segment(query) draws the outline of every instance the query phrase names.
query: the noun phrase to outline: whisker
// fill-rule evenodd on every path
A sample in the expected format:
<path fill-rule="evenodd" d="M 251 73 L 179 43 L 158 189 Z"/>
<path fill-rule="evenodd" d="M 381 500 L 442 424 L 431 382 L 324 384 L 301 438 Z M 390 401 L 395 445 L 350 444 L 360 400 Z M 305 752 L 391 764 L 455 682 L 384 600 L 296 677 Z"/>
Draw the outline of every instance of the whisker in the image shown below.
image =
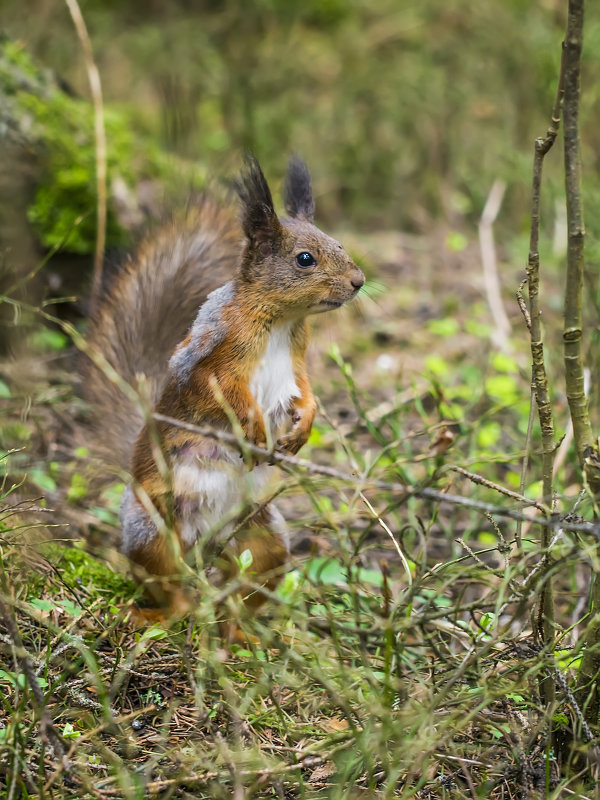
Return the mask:
<path fill-rule="evenodd" d="M 387 289 L 385 284 L 379 281 L 369 280 L 362 286 L 361 292 L 369 296 L 383 294 Z"/>

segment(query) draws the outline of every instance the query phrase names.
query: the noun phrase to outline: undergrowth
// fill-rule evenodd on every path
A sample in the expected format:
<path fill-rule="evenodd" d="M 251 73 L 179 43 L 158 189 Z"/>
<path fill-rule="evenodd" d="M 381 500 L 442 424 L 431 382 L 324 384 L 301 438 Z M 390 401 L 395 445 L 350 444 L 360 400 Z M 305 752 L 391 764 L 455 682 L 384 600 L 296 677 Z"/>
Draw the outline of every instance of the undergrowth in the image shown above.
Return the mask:
<path fill-rule="evenodd" d="M 125 562 L 109 545 L 117 541 L 117 510 L 123 482 L 100 482 L 88 449 L 77 439 L 61 453 L 54 446 L 74 423 L 85 440 L 85 410 L 72 394 L 46 391 L 23 417 L 20 391 L 4 383 L 3 448 L 24 448 L 6 455 L 1 524 L 2 593 L 19 636 L 2 626 L 0 765 L 8 797 L 291 797 L 479 797 L 584 796 L 594 776 L 595 749 L 582 725 L 581 712 L 568 688 L 579 666 L 578 639 L 586 624 L 585 592 L 596 557 L 590 532 L 569 531 L 590 517 L 589 503 L 573 494 L 570 467 L 559 476 L 554 544 L 550 560 L 542 558 L 532 504 L 539 495 L 539 439 L 534 434 L 524 502 L 499 493 L 496 483 L 518 492 L 529 404 L 526 361 L 517 348 L 514 356 L 487 355 L 487 329 L 471 320 L 467 350 L 473 355 L 463 369 L 448 369 L 454 357 L 427 356 L 428 378 L 395 395 L 385 374 L 390 341 L 377 335 L 367 359 L 347 359 L 335 345 L 318 379 L 322 405 L 313 436 L 302 454 L 310 467 L 284 465 L 272 490 L 293 530 L 293 565 L 261 615 L 244 618 L 233 588 L 211 587 L 200 564 L 188 576 L 199 601 L 188 618 L 173 625 L 137 628 L 128 615 L 138 596 Z M 541 587 L 551 574 L 556 588 L 557 647 L 548 652 L 532 634 L 531 618 Z M 225 648 L 214 620 L 224 600 L 232 617 L 241 619 L 248 643 Z M 540 701 L 539 680 L 550 675 L 557 688 L 556 705 L 548 711 Z M 355 377 L 375 360 L 383 367 L 368 393 Z M 425 325 L 425 335 L 441 350 L 448 319 Z M 28 659 L 51 721 L 44 718 L 23 659 Z M 505 512 L 524 513 L 519 547 L 515 540 L 516 523 Z M 497 511 L 491 514 L 469 504 L 475 500 L 491 504 Z M 252 564 L 243 562 L 244 579 L 251 582 Z M 378 306 L 370 302 L 362 313 L 378 315 Z M 48 724 L 59 736 L 60 747 L 48 734 Z"/>

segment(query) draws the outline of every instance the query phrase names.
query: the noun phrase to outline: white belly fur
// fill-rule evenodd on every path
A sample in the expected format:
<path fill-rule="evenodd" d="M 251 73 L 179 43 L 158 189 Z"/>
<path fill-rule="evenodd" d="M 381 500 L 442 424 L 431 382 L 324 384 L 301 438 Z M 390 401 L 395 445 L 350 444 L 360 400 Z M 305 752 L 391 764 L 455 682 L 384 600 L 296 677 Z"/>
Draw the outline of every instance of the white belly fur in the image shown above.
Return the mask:
<path fill-rule="evenodd" d="M 181 512 L 181 533 L 184 543 L 191 546 L 197 539 L 223 524 L 224 520 L 244 502 L 260 493 L 269 479 L 272 468 L 267 465 L 259 465 L 249 474 L 238 455 L 224 448 L 221 457 L 210 462 L 187 455 L 176 462 L 173 472 L 174 495 L 188 500 Z M 262 411 L 270 446 L 276 437 L 288 411 L 291 400 L 300 395 L 293 372 L 290 350 L 290 325 L 275 327 L 270 335 L 265 352 L 252 377 L 250 384 L 251 391 Z M 226 526 L 222 531 L 226 536 L 231 526 Z"/>
<path fill-rule="evenodd" d="M 234 455 L 236 462 L 232 464 L 231 454 L 223 452 L 223 459 L 211 462 L 210 466 L 204 461 L 197 459 L 183 459 L 175 464 L 173 470 L 173 487 L 175 497 L 183 499 L 180 511 L 180 528 L 183 542 L 190 547 L 201 537 L 216 529 L 225 538 L 231 529 L 231 524 L 225 524 L 227 520 L 231 521 L 242 504 L 256 498 L 261 492 L 270 477 L 271 467 L 264 465 L 256 466 L 252 472 L 248 472 L 240 457 Z"/>
<path fill-rule="evenodd" d="M 290 334 L 291 324 L 276 326 L 270 334 L 265 352 L 250 381 L 250 389 L 262 412 L 265 422 L 270 446 L 286 416 L 292 399 L 299 396 L 299 392 L 294 375 L 290 349 Z"/>

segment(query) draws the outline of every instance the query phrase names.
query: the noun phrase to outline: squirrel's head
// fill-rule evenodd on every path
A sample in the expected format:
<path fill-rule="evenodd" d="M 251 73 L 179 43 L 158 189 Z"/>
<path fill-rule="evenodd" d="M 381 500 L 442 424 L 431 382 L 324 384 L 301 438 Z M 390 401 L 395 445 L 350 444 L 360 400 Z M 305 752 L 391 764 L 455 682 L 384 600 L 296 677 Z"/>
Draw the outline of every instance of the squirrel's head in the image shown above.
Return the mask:
<path fill-rule="evenodd" d="M 241 177 L 235 185 L 242 202 L 242 222 L 247 241 L 243 256 L 240 277 L 243 282 L 259 290 L 266 304 L 281 310 L 282 316 L 302 316 L 308 313 L 317 313 L 339 307 L 356 296 L 365 281 L 362 271 L 357 267 L 339 242 L 324 233 L 314 225 L 314 203 L 309 172 L 304 162 L 295 157 L 290 160 L 284 186 L 284 203 L 288 217 L 280 218 L 276 215 L 270 190 L 260 167 L 255 157 L 248 157 Z"/>

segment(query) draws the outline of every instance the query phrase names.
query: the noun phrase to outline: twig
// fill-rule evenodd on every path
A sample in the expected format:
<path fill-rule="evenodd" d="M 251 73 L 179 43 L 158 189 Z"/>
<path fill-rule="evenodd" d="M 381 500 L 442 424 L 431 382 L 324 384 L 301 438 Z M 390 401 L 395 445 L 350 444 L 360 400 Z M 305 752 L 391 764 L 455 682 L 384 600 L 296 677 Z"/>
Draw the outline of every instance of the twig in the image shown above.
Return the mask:
<path fill-rule="evenodd" d="M 486 293 L 495 326 L 495 330 L 492 335 L 492 340 L 495 346 L 505 352 L 511 352 L 510 338 L 511 326 L 502 299 L 500 282 L 498 273 L 496 251 L 493 232 L 493 225 L 499 212 L 507 185 L 503 181 L 495 180 L 491 188 L 479 222 L 479 239 Z"/>
<path fill-rule="evenodd" d="M 535 381 L 532 369 L 530 396 L 530 400 L 527 431 L 526 436 L 524 456 L 522 461 L 519 488 L 520 494 L 524 494 L 528 468 L 530 451 L 533 432 L 533 427 L 535 415 Z M 521 552 L 522 548 L 522 533 L 523 525 L 522 521 L 518 521 L 515 531 L 515 541 L 518 551 Z M 527 320 L 529 315 L 525 307 L 524 312 L 529 331 L 531 328 L 531 319 Z"/>
<path fill-rule="evenodd" d="M 106 140 L 101 82 L 99 72 L 95 63 L 91 44 L 86 25 L 77 0 L 65 0 L 73 21 L 83 52 L 94 111 L 95 146 L 96 150 L 97 215 L 97 232 L 94 262 L 92 293 L 92 305 L 98 300 L 101 288 L 104 252 L 106 239 L 107 199 L 107 167 Z"/>
<path fill-rule="evenodd" d="M 531 331 L 531 318 L 525 301 L 523 295 L 523 288 L 527 282 L 527 277 L 525 277 L 520 283 L 516 293 L 517 302 L 522 313 L 528 330 Z"/>
<path fill-rule="evenodd" d="M 409 586 L 412 585 L 412 576 L 409 565 L 393 533 L 389 527 L 376 511 L 363 492 L 359 492 L 360 496 L 363 501 L 371 513 L 391 539 L 400 558 L 407 576 L 407 581 Z"/>
<path fill-rule="evenodd" d="M 457 466 L 453 466 L 449 469 L 466 477 L 474 483 L 481 485 L 494 490 L 519 502 L 536 508 L 544 513 L 548 510 L 546 506 L 535 500 L 528 498 L 521 493 L 516 492 L 493 482 L 482 476 L 468 471 L 463 468 Z"/>
<path fill-rule="evenodd" d="M 417 497 L 436 502 L 462 506 L 487 513 L 515 520 L 531 521 L 531 517 L 518 511 L 501 507 L 464 497 L 450 494 L 427 487 L 421 488 L 395 482 L 373 481 L 366 477 L 349 474 L 293 456 L 259 447 L 249 442 L 240 443 L 235 434 L 206 426 L 197 426 L 156 412 L 153 416 L 157 421 L 216 440 L 239 451 L 243 450 L 258 457 L 263 461 L 305 469 L 312 474 L 321 475 L 363 487 L 367 486 L 400 494 L 402 498 Z M 600 525 L 586 522 L 571 522 L 552 512 L 550 508 L 542 505 L 545 514 L 551 515 L 543 522 L 546 527 L 588 533 L 600 541 Z"/>

